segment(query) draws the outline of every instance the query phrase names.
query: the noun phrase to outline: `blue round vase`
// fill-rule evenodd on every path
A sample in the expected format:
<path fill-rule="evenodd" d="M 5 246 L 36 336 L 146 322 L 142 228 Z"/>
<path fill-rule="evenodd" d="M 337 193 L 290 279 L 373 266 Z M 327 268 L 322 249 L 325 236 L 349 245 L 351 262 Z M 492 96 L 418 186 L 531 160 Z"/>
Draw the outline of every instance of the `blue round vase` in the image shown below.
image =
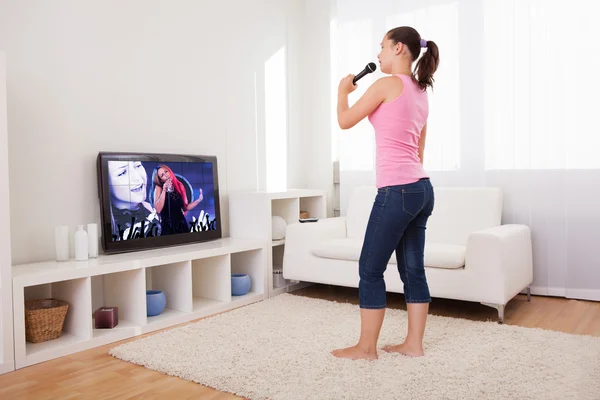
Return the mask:
<path fill-rule="evenodd" d="M 155 316 L 160 314 L 163 312 L 166 305 L 166 297 L 163 291 L 157 290 L 147 290 L 146 294 L 147 312 L 147 316 Z"/>
<path fill-rule="evenodd" d="M 248 274 L 231 274 L 231 291 L 233 296 L 241 296 L 246 294 L 249 292 L 251 285 L 251 280 Z"/>

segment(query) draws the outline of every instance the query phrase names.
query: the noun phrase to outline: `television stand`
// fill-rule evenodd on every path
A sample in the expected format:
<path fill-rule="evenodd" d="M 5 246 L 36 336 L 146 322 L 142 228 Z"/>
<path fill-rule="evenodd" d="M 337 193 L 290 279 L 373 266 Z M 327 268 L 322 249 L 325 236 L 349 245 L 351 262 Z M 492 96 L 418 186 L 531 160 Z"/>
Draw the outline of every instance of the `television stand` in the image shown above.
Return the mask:
<path fill-rule="evenodd" d="M 111 255 L 101 255 L 97 258 L 79 262 L 73 260 L 62 262 L 53 261 L 14 265 L 12 269 L 14 320 L 15 369 L 21 368 L 52 359 L 190 321 L 260 301 L 266 298 L 268 248 L 266 240 L 223 238 L 207 242 Z M 25 341 L 24 300 L 50 297 L 66 301 L 70 305 L 65 321 L 63 333 L 60 338 L 36 344 Z M 118 325 L 111 329 L 95 329 L 92 312 L 103 306 L 108 307 L 118 306 Z M 166 308 L 161 314 L 153 317 L 146 317 L 146 289 L 157 289 L 165 292 L 167 299 Z M 247 273 L 251 278 L 252 285 L 249 293 L 243 296 L 231 296 L 231 273 Z"/>

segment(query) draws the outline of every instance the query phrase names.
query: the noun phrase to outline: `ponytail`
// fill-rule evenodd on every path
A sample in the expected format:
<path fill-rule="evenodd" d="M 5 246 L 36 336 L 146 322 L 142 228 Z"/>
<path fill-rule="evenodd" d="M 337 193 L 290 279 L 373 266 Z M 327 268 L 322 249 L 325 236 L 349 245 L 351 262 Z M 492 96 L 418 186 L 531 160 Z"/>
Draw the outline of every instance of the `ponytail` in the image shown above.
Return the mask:
<path fill-rule="evenodd" d="M 433 76 L 437 69 L 439 64 L 439 50 L 437 45 L 432 41 L 426 41 L 426 45 L 427 49 L 418 61 L 415 69 L 417 81 L 421 89 L 425 90 L 429 87 L 433 87 L 434 80 Z"/>
<path fill-rule="evenodd" d="M 426 90 L 429 87 L 433 87 L 433 76 L 437 69 L 439 64 L 439 50 L 436 43 L 422 39 L 419 33 L 413 27 L 403 26 L 392 29 L 386 33 L 386 37 L 391 40 L 396 44 L 400 42 L 405 44 L 410 51 L 413 63 L 419 57 L 422 48 L 428 48 L 417 62 L 414 73 L 415 79 L 422 90 Z"/>

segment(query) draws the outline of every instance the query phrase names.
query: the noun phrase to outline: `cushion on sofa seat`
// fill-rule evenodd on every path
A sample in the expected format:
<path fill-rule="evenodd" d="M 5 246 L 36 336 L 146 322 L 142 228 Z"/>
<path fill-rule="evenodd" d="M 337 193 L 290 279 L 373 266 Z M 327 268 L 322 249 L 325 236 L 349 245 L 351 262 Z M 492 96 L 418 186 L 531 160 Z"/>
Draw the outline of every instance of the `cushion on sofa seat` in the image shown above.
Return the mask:
<path fill-rule="evenodd" d="M 458 245 L 434 243 L 430 243 L 425 245 L 425 266 L 433 268 L 454 269 L 465 267 L 465 260 L 466 246 Z"/>
<path fill-rule="evenodd" d="M 311 249 L 313 254 L 319 257 L 352 261 L 358 261 L 360 257 L 363 241 L 358 239 L 351 239 L 345 238 L 343 239 L 330 239 L 322 242 L 315 246 Z"/>
<path fill-rule="evenodd" d="M 426 267 L 450 269 L 464 268 L 466 247 L 458 245 L 452 245 L 433 243 L 427 243 L 425 249 L 425 255 L 424 259 Z M 346 238 L 344 239 L 331 239 L 314 246 L 311 250 L 314 255 L 318 257 L 358 262 L 362 248 L 363 241 L 359 239 Z M 390 258 L 390 264 L 397 264 L 395 251 Z"/>

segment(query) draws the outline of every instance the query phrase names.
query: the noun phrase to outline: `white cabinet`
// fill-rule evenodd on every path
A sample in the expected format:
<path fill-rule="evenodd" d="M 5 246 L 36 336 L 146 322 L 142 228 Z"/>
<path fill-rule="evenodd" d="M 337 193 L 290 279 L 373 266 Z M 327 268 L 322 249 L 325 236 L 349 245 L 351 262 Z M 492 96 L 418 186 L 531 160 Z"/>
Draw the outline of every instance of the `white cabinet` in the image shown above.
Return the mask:
<path fill-rule="evenodd" d="M 74 260 L 62 262 L 50 261 L 13 266 L 14 344 L 15 368 L 20 368 L 80 351 L 136 336 L 257 302 L 266 299 L 265 288 L 268 250 L 263 240 L 223 238 L 215 241 L 114 255 L 102 255 L 98 258 L 78 262 Z M 25 338 L 25 300 L 51 297 L 67 302 L 69 306 L 61 338 L 39 343 L 28 343 Z M 111 329 L 95 329 L 93 312 L 100 307 L 118 307 L 118 325 Z M 162 290 L 166 297 L 166 307 L 160 315 L 147 316 L 146 290 Z M 250 292 L 241 296 L 233 296 L 231 292 L 231 273 L 245 273 L 251 277 Z"/>
<path fill-rule="evenodd" d="M 273 269 L 281 269 L 285 247 L 285 238 L 273 240 L 272 223 L 272 217 L 277 216 L 283 218 L 287 225 L 299 222 L 301 211 L 308 212 L 308 217 L 327 218 L 326 199 L 326 192 L 322 190 L 300 189 L 281 192 L 234 192 L 229 195 L 229 207 L 230 233 L 231 237 L 252 238 L 266 240 L 268 245 L 267 293 L 269 297 L 301 288 L 310 284 L 294 281 L 287 281 L 284 287 L 275 287 L 273 276 Z"/>

